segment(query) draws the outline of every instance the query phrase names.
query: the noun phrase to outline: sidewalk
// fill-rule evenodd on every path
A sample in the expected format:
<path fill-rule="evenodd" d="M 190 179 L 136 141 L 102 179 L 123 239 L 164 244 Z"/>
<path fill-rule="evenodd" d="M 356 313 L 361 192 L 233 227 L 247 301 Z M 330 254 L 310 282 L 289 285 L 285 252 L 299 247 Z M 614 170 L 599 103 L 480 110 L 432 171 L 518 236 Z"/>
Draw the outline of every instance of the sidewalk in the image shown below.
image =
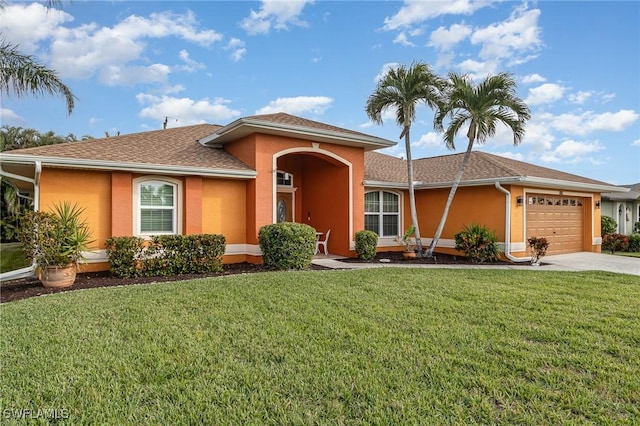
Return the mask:
<path fill-rule="evenodd" d="M 534 270 L 547 271 L 580 271 L 595 270 L 636 275 L 640 276 L 640 258 L 629 257 L 587 252 L 546 256 L 542 260 L 542 266 L 518 265 L 466 265 L 444 264 L 439 265 L 427 264 L 392 264 L 379 262 L 375 263 L 353 263 L 341 262 L 339 256 L 316 256 L 311 263 L 333 269 L 358 269 L 388 267 L 440 268 L 466 269 L 471 268 L 496 269 Z"/>

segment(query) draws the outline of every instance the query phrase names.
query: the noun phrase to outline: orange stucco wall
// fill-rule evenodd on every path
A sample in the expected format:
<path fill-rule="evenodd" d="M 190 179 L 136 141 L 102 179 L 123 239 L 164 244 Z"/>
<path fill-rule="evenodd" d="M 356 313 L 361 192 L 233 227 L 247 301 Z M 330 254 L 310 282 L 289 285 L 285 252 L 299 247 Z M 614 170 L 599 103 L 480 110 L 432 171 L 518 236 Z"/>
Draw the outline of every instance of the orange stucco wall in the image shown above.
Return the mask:
<path fill-rule="evenodd" d="M 504 241 L 505 205 L 505 196 L 493 187 L 479 186 L 475 187 L 464 187 L 458 188 L 451 206 L 447 220 L 441 238 L 453 240 L 455 234 L 461 231 L 464 226 L 473 223 L 482 224 L 495 231 L 498 240 Z M 450 191 L 448 188 L 416 191 L 416 206 L 418 213 L 421 233 L 423 237 L 430 238 L 434 235 L 440 221 Z M 408 196 L 407 195 L 405 210 L 405 223 L 411 224 Z"/>
<path fill-rule="evenodd" d="M 201 203 L 202 233 L 208 233 L 221 234 L 225 235 L 227 244 L 244 244 L 246 232 L 246 201 L 245 197 L 247 182 L 238 180 L 210 179 L 203 179 Z"/>
<path fill-rule="evenodd" d="M 85 210 L 83 216 L 91 231 L 91 237 L 94 241 L 89 248 L 96 250 L 104 249 L 105 240 L 112 235 L 111 228 L 111 174 L 107 172 L 85 171 L 44 168 L 41 175 L 40 184 L 40 210 L 50 211 L 55 204 L 66 201 L 77 204 Z M 106 264 L 85 264 L 81 266 L 82 271 L 106 270 Z"/>
<path fill-rule="evenodd" d="M 246 236 L 247 244 L 258 245 L 257 237 L 260 227 L 274 222 L 274 174 L 277 169 L 294 174 L 294 184 L 297 188 L 295 196 L 296 202 L 295 221 L 306 223 L 321 231 L 331 228 L 330 252 L 349 254 L 349 246 L 354 237 L 349 232 L 349 190 L 353 193 L 354 206 L 352 220 L 354 232 L 362 228 L 364 219 L 362 202 L 364 195 L 362 180 L 364 173 L 364 150 L 360 148 L 320 143 L 316 148 L 310 141 L 263 134 L 253 134 L 237 141 L 225 144 L 225 150 L 254 168 L 259 173 L 254 182 L 247 185 L 246 218 Z M 349 170 L 343 162 L 351 163 L 353 179 L 349 188 Z M 341 161 L 324 154 L 324 150 L 340 157 Z M 287 150 L 300 150 L 305 152 L 282 153 Z M 276 166 L 274 168 L 274 155 L 279 155 Z M 335 214 L 340 217 L 331 219 Z"/>

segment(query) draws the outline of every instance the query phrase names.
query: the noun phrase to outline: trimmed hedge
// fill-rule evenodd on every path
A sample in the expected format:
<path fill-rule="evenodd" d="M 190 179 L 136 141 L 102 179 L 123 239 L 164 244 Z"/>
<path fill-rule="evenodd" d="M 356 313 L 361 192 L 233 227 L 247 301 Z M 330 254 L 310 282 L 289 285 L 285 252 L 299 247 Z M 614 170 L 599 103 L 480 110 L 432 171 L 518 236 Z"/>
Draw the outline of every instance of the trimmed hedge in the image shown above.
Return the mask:
<path fill-rule="evenodd" d="M 308 269 L 314 256 L 316 235 L 315 229 L 305 224 L 294 223 L 290 222 L 284 222 L 267 225 L 260 228 L 258 237 L 264 264 L 281 270 L 298 269 Z"/>
<path fill-rule="evenodd" d="M 355 249 L 357 253 L 358 258 L 368 261 L 373 259 L 376 255 L 376 251 L 378 239 L 378 236 L 375 232 L 367 230 L 360 230 L 355 235 Z"/>
<path fill-rule="evenodd" d="M 640 233 L 634 233 L 628 236 L 629 240 L 628 251 L 631 252 L 640 252 Z"/>
<path fill-rule="evenodd" d="M 106 243 L 111 273 L 119 277 L 159 276 L 218 272 L 222 272 L 222 261 L 226 246 L 226 241 L 224 235 L 212 234 L 171 235 L 154 236 L 148 241 L 138 237 L 113 237 L 108 239 Z"/>
<path fill-rule="evenodd" d="M 625 235 L 617 233 L 613 233 L 604 235 L 602 241 L 602 250 L 606 250 L 613 254 L 617 251 L 626 251 L 629 246 L 629 238 Z"/>

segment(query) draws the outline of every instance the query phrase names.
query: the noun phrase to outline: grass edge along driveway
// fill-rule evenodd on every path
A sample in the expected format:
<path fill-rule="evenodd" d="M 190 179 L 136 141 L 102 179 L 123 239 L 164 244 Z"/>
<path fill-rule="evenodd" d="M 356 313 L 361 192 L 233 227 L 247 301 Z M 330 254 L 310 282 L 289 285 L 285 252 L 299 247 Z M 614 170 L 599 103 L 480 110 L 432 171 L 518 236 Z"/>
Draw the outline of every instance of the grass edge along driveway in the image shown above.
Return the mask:
<path fill-rule="evenodd" d="M 53 416 L 71 424 L 516 424 L 634 424 L 640 421 L 640 289 L 639 277 L 611 273 L 383 268 L 357 271 L 281 272 L 71 292 L 13 302 L 0 306 L 2 326 L 0 400 L 4 424 L 23 424 L 24 418 Z"/>

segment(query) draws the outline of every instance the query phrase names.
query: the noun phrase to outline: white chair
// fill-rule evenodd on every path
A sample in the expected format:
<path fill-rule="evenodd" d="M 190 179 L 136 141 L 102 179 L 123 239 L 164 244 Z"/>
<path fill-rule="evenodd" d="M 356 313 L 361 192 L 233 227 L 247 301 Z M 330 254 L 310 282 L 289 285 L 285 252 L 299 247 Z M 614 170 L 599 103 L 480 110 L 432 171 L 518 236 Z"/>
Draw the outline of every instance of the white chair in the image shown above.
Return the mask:
<path fill-rule="evenodd" d="M 316 243 L 315 254 L 317 254 L 320 252 L 320 248 L 322 245 L 325 256 L 326 255 L 328 255 L 328 250 L 327 245 L 328 241 L 331 231 L 331 229 L 329 229 L 326 234 L 326 236 L 324 240 L 320 240 L 320 239 L 316 240 Z"/>

